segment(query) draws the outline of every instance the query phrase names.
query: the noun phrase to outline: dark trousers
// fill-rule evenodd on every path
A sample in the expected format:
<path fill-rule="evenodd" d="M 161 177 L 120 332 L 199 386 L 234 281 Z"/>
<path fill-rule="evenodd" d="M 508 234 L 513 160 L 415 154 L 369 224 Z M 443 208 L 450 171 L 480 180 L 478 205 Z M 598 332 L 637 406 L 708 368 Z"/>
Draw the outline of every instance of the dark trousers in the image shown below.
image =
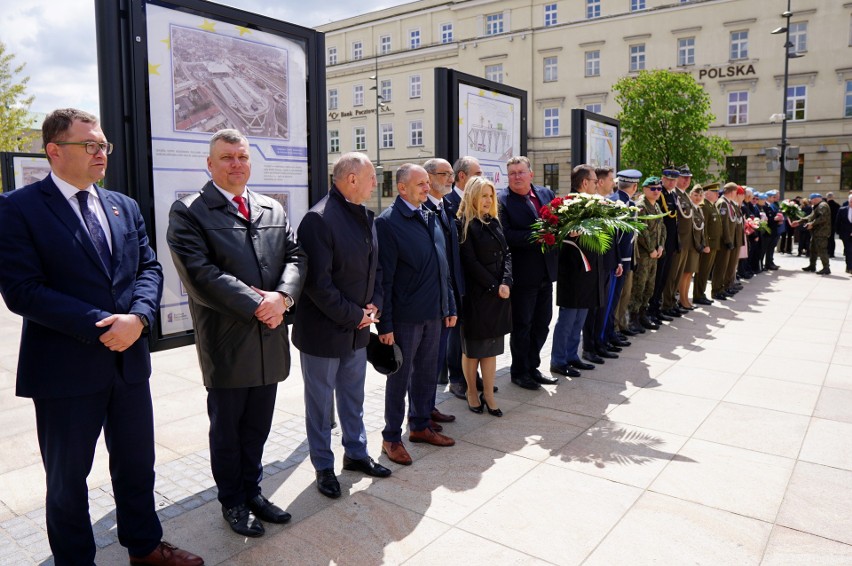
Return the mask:
<path fill-rule="evenodd" d="M 811 232 L 801 226 L 796 229 L 800 231 L 799 232 L 798 255 L 806 254 L 810 247 L 811 237 Z"/>
<path fill-rule="evenodd" d="M 465 383 L 465 379 L 463 373 L 461 365 L 461 337 L 460 330 L 461 326 L 458 321 L 455 326 L 448 329 L 448 334 L 446 354 L 446 363 L 448 375 L 448 379 L 450 383 Z"/>
<path fill-rule="evenodd" d="M 793 236 L 793 229 L 788 226 L 785 232 L 780 234 L 780 253 L 788 254 L 792 254 Z"/>
<path fill-rule="evenodd" d="M 552 316 L 552 304 L 553 284 L 548 281 L 536 286 L 521 286 L 515 285 L 510 296 L 512 315 L 512 330 L 510 336 L 510 349 L 512 358 L 510 372 L 511 376 L 523 376 L 538 368 L 541 363 L 540 353 L 549 333 L 549 326 Z"/>
<path fill-rule="evenodd" d="M 846 270 L 852 270 L 852 237 L 845 238 L 841 238 L 844 245 L 844 254 L 846 266 Z"/>
<path fill-rule="evenodd" d="M 662 302 L 662 297 L 668 276 L 672 263 L 673 253 L 666 251 L 661 258 L 657 259 L 657 267 L 655 277 L 654 290 L 649 303 L 649 308 L 651 312 L 659 312 Z"/>
<path fill-rule="evenodd" d="M 152 403 L 148 381 L 128 385 L 120 378 L 116 378 L 109 389 L 93 395 L 54 399 L 34 399 L 38 440 L 47 479 L 46 520 L 49 543 L 57 566 L 76 564 L 94 565 L 96 550 L 89 514 L 87 478 L 92 466 L 97 441 L 102 429 L 109 454 L 109 465 L 116 507 L 117 534 L 120 544 L 128 549 L 129 555 L 140 557 L 149 554 L 159 543 L 162 537 L 162 529 L 154 507 L 154 444 Z"/>
<path fill-rule="evenodd" d="M 207 408 L 210 421 L 209 440 L 212 473 L 218 489 L 218 499 L 225 509 L 244 503 L 259 494 L 263 470 L 261 461 L 264 446 L 270 431 L 277 390 L 277 383 L 263 386 L 243 388 L 208 388 Z"/>
<path fill-rule="evenodd" d="M 834 235 L 834 228 L 832 225 L 832 233 L 828 239 L 827 246 L 827 250 L 829 257 L 835 257 L 835 249 L 836 243 Z"/>
<path fill-rule="evenodd" d="M 764 265 L 768 267 L 769 266 L 774 265 L 774 254 L 780 238 L 780 237 L 777 233 L 771 236 L 766 236 L 767 240 L 767 247 L 765 251 L 765 256 Z"/>
<path fill-rule="evenodd" d="M 596 352 L 602 349 L 604 345 L 601 340 L 601 336 L 605 320 L 605 307 L 598 307 L 594 308 L 589 308 L 583 327 L 582 343 L 584 352 Z"/>
<path fill-rule="evenodd" d="M 422 322 L 412 323 L 394 321 L 393 333 L 395 342 L 402 350 L 403 362 L 398 372 L 388 376 L 385 397 L 385 427 L 382 433 L 384 440 L 390 442 L 401 442 L 402 424 L 405 414 L 405 402 L 407 394 L 410 400 L 409 419 L 409 429 L 416 431 L 424 430 L 428 425 L 435 400 L 435 389 L 437 385 L 438 349 L 443 321 L 439 318 Z"/>

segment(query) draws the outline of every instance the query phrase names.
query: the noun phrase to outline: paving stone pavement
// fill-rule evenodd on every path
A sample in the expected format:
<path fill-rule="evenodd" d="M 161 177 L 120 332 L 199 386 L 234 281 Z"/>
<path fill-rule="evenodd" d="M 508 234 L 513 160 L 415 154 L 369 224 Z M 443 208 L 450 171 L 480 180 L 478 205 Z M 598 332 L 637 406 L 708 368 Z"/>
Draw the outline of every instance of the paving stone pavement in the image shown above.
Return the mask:
<path fill-rule="evenodd" d="M 826 278 L 800 272 L 804 259 L 780 256 L 781 271 L 756 276 L 735 299 L 690 313 L 660 330 L 637 337 L 621 357 L 573 379 L 535 391 L 522 390 L 508 383 L 508 352 L 498 359 L 498 401 L 507 416 L 501 419 L 472 414 L 440 385 L 436 398 L 441 410 L 459 416 L 444 431 L 458 440 L 454 448 L 409 445 L 415 464 L 404 468 L 380 459 L 395 471 L 391 479 L 375 480 L 347 472 L 339 474 L 344 496 L 333 502 L 316 493 L 305 435 L 301 375 L 296 354 L 291 376 L 279 389 L 273 428 L 264 452 L 264 493 L 294 514 L 290 526 L 267 525 L 267 536 L 252 540 L 237 538 L 222 521 L 208 460 L 206 407 L 193 347 L 154 353 L 152 382 L 157 448 L 155 499 L 167 540 L 204 556 L 208 564 L 419 564 L 464 561 L 471 564 L 852 564 L 852 324 L 852 284 L 839 259 L 831 262 L 836 274 Z M 52 564 L 44 517 L 44 484 L 31 401 L 13 396 L 20 319 L 1 307 L 0 322 L 0 565 Z M 117 543 L 114 506 L 104 445 L 100 444 L 90 478 L 90 511 L 100 564 L 127 564 L 126 551 Z M 384 407 L 384 377 L 369 371 L 364 416 L 372 455 L 378 460 Z M 339 463 L 342 452 L 337 429 L 332 440 Z M 541 370 L 547 370 L 548 344 Z"/>

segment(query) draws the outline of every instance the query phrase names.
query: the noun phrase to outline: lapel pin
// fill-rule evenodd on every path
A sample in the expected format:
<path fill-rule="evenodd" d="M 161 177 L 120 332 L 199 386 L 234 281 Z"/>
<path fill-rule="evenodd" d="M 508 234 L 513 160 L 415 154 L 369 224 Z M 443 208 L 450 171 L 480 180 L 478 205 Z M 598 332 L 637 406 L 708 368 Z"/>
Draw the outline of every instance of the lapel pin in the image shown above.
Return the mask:
<path fill-rule="evenodd" d="M 120 214 L 118 208 L 114 206 L 112 206 L 112 210 L 114 215 L 117 216 Z"/>

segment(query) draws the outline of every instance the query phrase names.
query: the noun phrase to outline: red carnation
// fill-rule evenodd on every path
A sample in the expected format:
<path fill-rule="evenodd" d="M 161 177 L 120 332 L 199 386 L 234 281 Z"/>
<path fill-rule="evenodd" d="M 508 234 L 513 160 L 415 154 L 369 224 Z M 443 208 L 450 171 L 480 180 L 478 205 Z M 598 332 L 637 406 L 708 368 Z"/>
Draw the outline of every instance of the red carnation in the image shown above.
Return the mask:
<path fill-rule="evenodd" d="M 552 216 L 551 210 L 548 205 L 543 205 L 539 210 L 539 215 L 540 217 L 545 219 L 551 216 Z"/>
<path fill-rule="evenodd" d="M 559 221 L 559 217 L 555 215 L 550 215 L 546 220 L 552 225 L 558 225 Z"/>
<path fill-rule="evenodd" d="M 546 245 L 550 245 L 551 246 L 555 244 L 556 240 L 554 234 L 550 233 L 547 233 L 542 236 L 543 241 Z"/>
<path fill-rule="evenodd" d="M 556 197 L 551 201 L 550 206 L 555 207 L 561 206 L 563 203 L 563 199 L 560 197 Z"/>

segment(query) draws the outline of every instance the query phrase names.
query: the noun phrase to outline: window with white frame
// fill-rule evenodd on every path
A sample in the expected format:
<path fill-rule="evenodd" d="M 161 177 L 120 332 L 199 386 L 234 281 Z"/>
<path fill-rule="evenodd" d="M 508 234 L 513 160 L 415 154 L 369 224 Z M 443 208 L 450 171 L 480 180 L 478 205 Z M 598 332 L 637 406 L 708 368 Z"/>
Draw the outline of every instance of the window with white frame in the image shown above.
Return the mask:
<path fill-rule="evenodd" d="M 802 53 L 807 51 L 807 22 L 798 22 L 794 23 L 791 23 L 789 29 L 789 41 L 793 44 L 789 51 L 793 53 Z"/>
<path fill-rule="evenodd" d="M 544 26 L 547 27 L 555 25 L 558 23 L 558 19 L 557 4 L 555 3 L 544 5 Z"/>
<path fill-rule="evenodd" d="M 559 108 L 552 107 L 550 108 L 544 108 L 543 111 L 544 137 L 553 137 L 559 135 Z"/>
<path fill-rule="evenodd" d="M 748 113 L 749 95 L 748 91 L 737 91 L 728 93 L 728 102 L 727 125 L 743 125 L 748 123 Z"/>
<path fill-rule="evenodd" d="M 587 111 L 596 113 L 601 114 L 602 112 L 602 104 L 600 103 L 591 103 L 585 105 L 585 110 Z"/>
<path fill-rule="evenodd" d="M 423 146 L 423 124 L 422 120 L 417 120 L 409 122 L 409 146 Z"/>
<path fill-rule="evenodd" d="M 354 128 L 354 151 L 364 151 L 367 149 L 366 128 L 365 126 L 359 126 Z"/>
<path fill-rule="evenodd" d="M 845 84 L 846 88 L 845 87 L 844 113 L 844 117 L 852 118 L 852 80 L 847 80 Z"/>
<path fill-rule="evenodd" d="M 339 130 L 329 130 L 328 134 L 329 138 L 329 153 L 336 153 L 340 152 L 340 143 Z"/>
<path fill-rule="evenodd" d="M 451 43 L 454 41 L 453 28 L 453 23 L 446 23 L 441 25 L 441 44 Z"/>
<path fill-rule="evenodd" d="M 394 140 L 393 123 L 389 124 L 381 124 L 381 145 L 382 149 L 389 149 L 394 147 Z"/>
<path fill-rule="evenodd" d="M 631 0 L 631 2 L 630 7 L 631 11 L 635 11 L 644 10 L 646 7 L 646 1 L 644 0 Z"/>
<path fill-rule="evenodd" d="M 421 34 L 420 29 L 414 29 L 409 31 L 409 49 L 416 49 L 420 47 L 421 43 Z"/>
<path fill-rule="evenodd" d="M 328 110 L 334 110 L 338 108 L 339 104 L 338 89 L 334 88 L 328 90 Z"/>
<path fill-rule="evenodd" d="M 550 57 L 546 57 L 543 59 L 544 67 L 544 82 L 554 82 L 558 80 L 558 59 L 555 55 Z"/>
<path fill-rule="evenodd" d="M 380 95 L 383 102 L 387 102 L 391 101 L 392 97 L 392 83 L 390 79 L 382 79 L 380 83 Z"/>
<path fill-rule="evenodd" d="M 338 60 L 337 47 L 327 47 L 327 65 L 336 65 Z"/>
<path fill-rule="evenodd" d="M 380 54 L 386 54 L 390 53 L 392 48 L 391 43 L 391 35 L 384 35 L 380 37 Z"/>
<path fill-rule="evenodd" d="M 645 50 L 645 44 L 630 45 L 630 65 L 629 70 L 632 72 L 644 70 L 645 68 L 646 55 Z"/>
<path fill-rule="evenodd" d="M 695 37 L 689 37 L 687 38 L 682 38 L 678 39 L 678 66 L 686 66 L 695 64 Z"/>
<path fill-rule="evenodd" d="M 419 75 L 411 75 L 409 78 L 409 98 L 420 98 L 422 89 L 421 76 Z"/>
<path fill-rule="evenodd" d="M 503 17 L 503 13 L 486 14 L 485 18 L 485 35 L 493 35 L 503 33 L 504 29 Z"/>
<path fill-rule="evenodd" d="M 585 76 L 589 77 L 600 76 L 600 50 L 585 51 Z"/>
<path fill-rule="evenodd" d="M 601 13 L 601 0 L 586 0 L 586 17 L 589 19 L 600 17 Z"/>
<path fill-rule="evenodd" d="M 356 41 L 352 43 L 352 60 L 360 60 L 363 56 L 363 45 L 361 41 Z"/>
<path fill-rule="evenodd" d="M 748 58 L 748 31 L 746 30 L 731 32 L 730 37 L 730 60 L 739 60 Z"/>
<path fill-rule="evenodd" d="M 359 84 L 360 85 L 354 85 L 353 90 L 353 106 L 364 106 L 364 86 Z"/>
<path fill-rule="evenodd" d="M 806 119 L 806 109 L 807 87 L 806 85 L 789 86 L 787 90 L 786 117 L 787 121 L 802 121 Z"/>
<path fill-rule="evenodd" d="M 489 80 L 501 83 L 503 82 L 503 67 L 502 62 L 498 64 L 488 65 L 485 66 L 485 78 Z"/>

